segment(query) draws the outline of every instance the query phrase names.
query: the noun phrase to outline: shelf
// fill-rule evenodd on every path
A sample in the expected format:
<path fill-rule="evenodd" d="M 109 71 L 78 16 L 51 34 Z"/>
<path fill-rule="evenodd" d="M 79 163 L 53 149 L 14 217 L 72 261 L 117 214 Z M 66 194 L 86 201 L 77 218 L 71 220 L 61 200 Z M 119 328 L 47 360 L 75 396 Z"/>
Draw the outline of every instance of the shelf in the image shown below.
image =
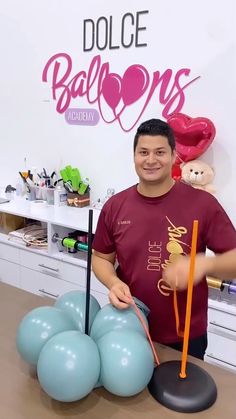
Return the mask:
<path fill-rule="evenodd" d="M 67 206 L 55 206 L 47 205 L 43 207 L 36 208 L 31 205 L 31 202 L 21 198 L 15 198 L 14 200 L 0 205 L 0 212 L 23 217 L 27 219 L 38 221 L 47 225 L 48 239 L 48 249 L 39 249 L 27 246 L 19 240 L 10 237 L 8 234 L 0 233 L 0 242 L 5 243 L 11 246 L 27 250 L 34 253 L 44 254 L 55 259 L 82 266 L 86 268 L 86 254 L 82 252 L 72 253 L 68 253 L 63 249 L 51 241 L 53 234 L 56 233 L 63 237 L 74 230 L 78 230 L 86 232 L 88 231 L 88 223 L 90 207 L 79 208 L 75 208 Z M 93 233 L 95 232 L 100 210 L 93 209 Z"/>
<path fill-rule="evenodd" d="M 88 223 L 89 209 L 93 209 L 93 233 L 95 232 L 100 210 L 89 207 L 79 208 L 75 208 L 67 206 L 59 206 L 47 205 L 41 208 L 34 208 L 29 201 L 22 198 L 18 198 L 6 203 L 0 205 L 0 212 L 2 212 L 36 220 L 78 230 L 84 231 L 88 231 Z"/>
<path fill-rule="evenodd" d="M 6 244 L 17 248 L 26 250 L 33 253 L 37 253 L 42 254 L 48 256 L 48 250 L 44 248 L 45 249 L 41 249 L 30 246 L 28 246 L 22 241 L 15 240 L 12 238 L 7 234 L 0 233 L 0 243 Z"/>

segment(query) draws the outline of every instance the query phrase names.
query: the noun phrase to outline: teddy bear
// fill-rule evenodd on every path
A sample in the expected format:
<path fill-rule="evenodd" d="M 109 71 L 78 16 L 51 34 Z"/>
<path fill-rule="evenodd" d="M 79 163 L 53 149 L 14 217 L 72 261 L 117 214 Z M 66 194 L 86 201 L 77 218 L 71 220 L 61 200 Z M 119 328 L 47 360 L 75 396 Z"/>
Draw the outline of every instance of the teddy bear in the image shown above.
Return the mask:
<path fill-rule="evenodd" d="M 212 167 L 208 164 L 201 160 L 197 160 L 188 161 L 182 165 L 182 169 L 181 180 L 189 184 L 195 188 L 199 189 L 204 190 L 212 194 L 216 191 L 212 183 L 214 176 L 214 171 Z"/>

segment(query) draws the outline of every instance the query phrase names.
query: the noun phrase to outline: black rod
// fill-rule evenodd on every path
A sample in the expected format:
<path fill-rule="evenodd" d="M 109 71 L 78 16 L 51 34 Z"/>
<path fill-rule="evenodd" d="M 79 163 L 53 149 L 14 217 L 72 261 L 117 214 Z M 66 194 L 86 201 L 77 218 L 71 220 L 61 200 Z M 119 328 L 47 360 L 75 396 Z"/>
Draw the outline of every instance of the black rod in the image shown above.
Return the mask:
<path fill-rule="evenodd" d="M 88 241 L 87 262 L 87 268 L 86 289 L 86 296 L 85 317 L 85 334 L 89 335 L 89 316 L 90 296 L 90 292 L 91 272 L 91 266 L 92 246 L 92 238 L 93 218 L 93 211 L 91 208 L 89 211 L 88 232 Z"/>

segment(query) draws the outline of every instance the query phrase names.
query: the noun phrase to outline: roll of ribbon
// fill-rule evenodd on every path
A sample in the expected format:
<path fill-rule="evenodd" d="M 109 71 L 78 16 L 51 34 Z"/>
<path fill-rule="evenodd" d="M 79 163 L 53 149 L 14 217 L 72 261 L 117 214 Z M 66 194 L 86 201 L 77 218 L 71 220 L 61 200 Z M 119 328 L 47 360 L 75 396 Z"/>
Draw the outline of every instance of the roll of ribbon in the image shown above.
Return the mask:
<path fill-rule="evenodd" d="M 236 294 L 236 282 L 232 283 L 234 282 L 231 282 L 228 289 L 228 293 L 231 294 Z"/>
<path fill-rule="evenodd" d="M 64 237 L 66 238 L 63 238 L 62 243 L 63 246 L 67 248 L 75 248 L 76 242 L 76 240 L 72 238 L 68 237 Z"/>
<path fill-rule="evenodd" d="M 65 237 L 62 241 L 62 245 L 67 248 L 70 249 L 75 248 L 73 249 L 79 250 L 88 251 L 88 244 L 84 243 L 81 243 L 78 241 L 69 237 Z"/>
<path fill-rule="evenodd" d="M 222 280 L 215 278 L 211 277 L 207 277 L 207 283 L 210 288 L 220 289 L 218 290 L 223 291 L 224 287 L 224 284 Z"/>

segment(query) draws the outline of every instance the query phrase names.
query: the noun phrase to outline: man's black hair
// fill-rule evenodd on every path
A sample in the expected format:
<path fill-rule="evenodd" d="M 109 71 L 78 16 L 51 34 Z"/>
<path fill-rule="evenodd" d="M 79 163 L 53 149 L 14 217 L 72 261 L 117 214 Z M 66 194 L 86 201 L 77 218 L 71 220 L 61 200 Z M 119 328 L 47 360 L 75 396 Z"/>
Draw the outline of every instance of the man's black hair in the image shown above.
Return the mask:
<path fill-rule="evenodd" d="M 134 138 L 133 148 L 134 152 L 135 152 L 138 142 L 139 137 L 144 135 L 155 136 L 160 135 L 166 137 L 170 146 L 172 151 L 175 150 L 175 140 L 173 131 L 171 127 L 165 122 L 159 119 L 151 119 L 142 123 L 138 128 Z"/>

